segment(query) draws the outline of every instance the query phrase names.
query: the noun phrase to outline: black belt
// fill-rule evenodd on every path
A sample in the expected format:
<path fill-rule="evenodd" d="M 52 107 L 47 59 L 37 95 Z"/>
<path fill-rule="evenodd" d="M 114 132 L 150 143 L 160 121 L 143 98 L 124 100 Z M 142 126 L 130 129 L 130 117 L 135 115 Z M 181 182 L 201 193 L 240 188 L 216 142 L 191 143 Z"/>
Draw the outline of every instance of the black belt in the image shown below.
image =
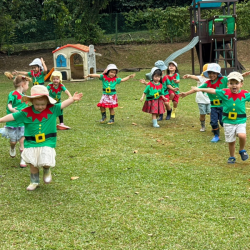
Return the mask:
<path fill-rule="evenodd" d="M 236 119 L 237 117 L 240 118 L 246 118 L 246 114 L 237 114 L 236 112 L 224 113 L 223 111 L 223 116 L 229 117 L 230 115 L 231 119 Z"/>
<path fill-rule="evenodd" d="M 37 141 L 35 136 L 25 136 L 25 139 L 28 140 L 33 141 Z M 46 134 L 45 137 L 45 139 L 52 137 L 56 137 L 57 135 L 57 133 L 49 133 L 51 134 Z M 38 136 L 39 138 L 39 133 Z M 42 133 L 41 136 L 42 138 Z"/>
<path fill-rule="evenodd" d="M 216 106 L 216 104 L 213 103 L 215 102 L 211 101 L 210 103 L 211 105 L 215 105 Z M 223 103 L 222 102 L 221 100 L 220 100 L 218 100 L 219 104 L 218 105 Z"/>
<path fill-rule="evenodd" d="M 44 81 L 43 83 L 34 84 L 33 82 L 33 86 L 36 85 L 44 85 Z"/>
<path fill-rule="evenodd" d="M 104 91 L 107 93 L 114 92 L 116 92 L 116 89 L 110 89 L 110 91 L 111 92 L 106 92 L 106 89 L 104 87 L 103 90 Z"/>
<path fill-rule="evenodd" d="M 156 98 L 154 96 L 150 96 L 146 98 L 148 99 L 146 100 L 152 100 Z"/>

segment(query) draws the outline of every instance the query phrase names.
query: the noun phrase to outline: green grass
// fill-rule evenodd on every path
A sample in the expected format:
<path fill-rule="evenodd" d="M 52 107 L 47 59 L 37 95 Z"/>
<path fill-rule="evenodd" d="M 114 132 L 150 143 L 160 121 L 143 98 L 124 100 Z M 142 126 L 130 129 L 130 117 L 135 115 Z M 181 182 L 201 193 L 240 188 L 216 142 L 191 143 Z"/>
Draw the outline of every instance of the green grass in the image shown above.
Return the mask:
<path fill-rule="evenodd" d="M 138 80 L 145 76 L 146 70 L 137 74 L 135 79 L 122 83 L 117 87 L 119 106 L 116 110 L 115 122 L 112 126 L 97 123 L 101 117 L 100 112 L 96 106 L 101 97 L 101 83 L 98 79 L 85 82 L 64 82 L 70 92 L 79 91 L 84 93 L 82 101 L 74 104 L 64 110 L 65 124 L 73 128 L 68 131 L 58 131 L 56 166 L 53 170 L 53 181 L 49 186 L 42 183 L 39 188 L 32 192 L 25 191 L 29 181 L 29 169 L 18 168 L 19 156 L 14 160 L 9 157 L 9 142 L 1 137 L 0 178 L 0 217 L 1 221 L 0 236 L 0 249 L 149 249 L 250 249 L 249 219 L 250 205 L 249 161 L 242 162 L 237 154 L 237 164 L 232 166 L 226 164 L 229 154 L 222 129 L 221 141 L 216 144 L 209 143 L 212 137 L 208 117 L 206 122 L 207 131 L 200 134 L 199 113 L 194 94 L 180 100 L 176 119 L 160 122 L 161 128 L 157 129 L 153 128 L 150 114 L 143 113 L 141 109 L 143 104 L 139 101 L 144 89 Z M 13 88 L 10 82 L 0 75 L 0 103 L 2 107 L 0 116 L 5 115 L 5 108 L 8 94 Z M 181 91 L 187 91 L 195 82 L 183 79 L 180 84 Z M 245 80 L 245 89 L 250 89 L 250 77 Z M 187 65 L 180 64 L 181 73 L 187 71 Z M 69 180 L 73 176 L 80 176 L 77 180 Z M 118 76 L 123 77 L 129 74 L 121 72 Z M 249 135 L 249 125 L 246 131 Z M 132 153 L 137 149 L 139 153 Z M 248 142 L 246 149 L 250 148 Z"/>

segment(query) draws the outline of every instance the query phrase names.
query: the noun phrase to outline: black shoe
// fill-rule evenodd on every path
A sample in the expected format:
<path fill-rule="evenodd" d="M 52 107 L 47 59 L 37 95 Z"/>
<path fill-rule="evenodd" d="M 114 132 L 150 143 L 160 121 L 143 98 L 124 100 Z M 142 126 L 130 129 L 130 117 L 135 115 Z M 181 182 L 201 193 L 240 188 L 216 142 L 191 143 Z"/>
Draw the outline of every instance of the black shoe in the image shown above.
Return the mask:
<path fill-rule="evenodd" d="M 168 110 L 167 113 L 166 120 L 170 120 L 172 111 L 172 108 L 169 112 Z"/>
<path fill-rule="evenodd" d="M 159 121 L 163 120 L 163 114 L 160 114 L 158 119 L 156 120 Z"/>

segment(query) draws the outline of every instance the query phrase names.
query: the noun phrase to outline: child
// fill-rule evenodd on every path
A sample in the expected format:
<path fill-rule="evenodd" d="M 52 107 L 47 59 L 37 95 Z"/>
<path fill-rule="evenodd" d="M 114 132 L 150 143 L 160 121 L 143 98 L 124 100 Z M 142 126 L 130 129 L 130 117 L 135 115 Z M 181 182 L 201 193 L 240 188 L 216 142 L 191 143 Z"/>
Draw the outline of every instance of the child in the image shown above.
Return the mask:
<path fill-rule="evenodd" d="M 159 60 L 155 62 L 155 67 L 156 67 L 162 71 L 163 77 L 166 73 L 166 70 L 167 68 L 164 62 L 165 61 Z M 146 79 L 151 80 L 152 76 L 151 73 L 147 73 L 146 75 Z M 140 79 L 140 82 L 146 85 L 147 85 L 147 81 L 146 83 L 145 79 Z"/>
<path fill-rule="evenodd" d="M 143 107 L 142 111 L 147 113 L 151 113 L 152 115 L 153 127 L 158 128 L 160 127 L 157 122 L 157 119 L 156 119 L 159 114 L 163 114 L 165 111 L 163 99 L 166 100 L 164 96 L 164 90 L 162 84 L 162 71 L 156 67 L 155 67 L 151 69 L 152 81 L 148 83 L 146 87 L 140 100 L 142 102 L 146 95 L 146 100 Z"/>
<path fill-rule="evenodd" d="M 31 83 L 31 79 L 25 76 L 17 75 L 13 82 L 15 90 L 10 92 L 8 96 L 7 106 L 6 108 L 7 114 L 10 114 L 18 112 L 23 109 L 27 107 L 27 104 L 21 100 L 23 95 L 23 93 L 27 91 L 29 86 L 29 80 Z M 22 123 L 19 124 L 15 121 L 9 121 L 8 123 L 7 121 L 4 131 L 2 131 L 6 133 L 6 137 L 10 139 L 10 155 L 13 159 L 16 155 L 16 150 L 15 146 L 19 140 L 20 148 L 20 152 L 21 154 L 24 148 L 24 124 Z M 26 163 L 21 156 L 20 167 L 22 168 L 26 167 Z"/>
<path fill-rule="evenodd" d="M 201 132 L 205 132 L 205 120 L 206 114 L 209 115 L 210 115 L 211 110 L 211 106 L 209 97 L 208 97 L 207 93 L 199 92 L 197 92 L 196 95 L 196 101 L 198 104 L 198 106 L 200 114 L 201 129 L 200 130 Z M 203 73 L 199 76 L 191 75 L 187 74 L 183 76 L 184 79 L 191 78 L 189 79 L 193 79 L 197 81 L 197 87 L 201 86 L 202 85 L 207 81 L 210 79 L 204 77 Z M 207 70 L 208 63 L 203 66 L 203 72 Z"/>
<path fill-rule="evenodd" d="M 18 123 L 23 122 L 25 127 L 24 137 L 25 135 L 24 150 L 22 153 L 22 157 L 26 163 L 30 164 L 30 168 L 31 176 L 30 175 L 31 182 L 27 189 L 27 190 L 32 191 L 36 189 L 39 184 L 39 168 L 43 168 L 43 179 L 46 184 L 50 183 L 52 179 L 50 168 L 55 166 L 55 158 L 56 154 L 54 149 L 56 145 L 56 120 L 57 116 L 61 115 L 61 110 L 65 108 L 76 101 L 80 100 L 83 94 L 75 92 L 74 96 L 66 100 L 61 103 L 57 104 L 55 100 L 49 96 L 48 90 L 45 86 L 38 85 L 31 87 L 31 96 L 23 96 L 21 101 L 29 101 L 33 104 L 19 112 L 7 115 L 7 116 L 0 118 L 0 122 L 9 122 L 14 120 Z"/>
<path fill-rule="evenodd" d="M 163 86 L 167 86 L 165 88 L 167 87 L 169 94 L 169 100 L 172 100 L 173 104 L 173 108 L 172 110 L 169 104 L 167 105 L 166 103 L 167 111 L 167 115 L 166 120 L 169 120 L 171 116 L 171 118 L 175 118 L 176 114 L 176 111 L 179 100 L 179 87 L 180 77 L 178 73 L 177 63 L 175 61 L 171 61 L 168 65 L 167 74 L 163 79 Z M 165 90 L 165 94 L 166 96 L 166 92 Z"/>
<path fill-rule="evenodd" d="M 44 85 L 44 78 L 47 72 L 47 68 L 43 59 L 44 58 L 38 59 L 40 58 L 36 58 L 28 65 L 31 66 L 31 70 L 30 72 L 18 71 L 13 72 L 14 75 L 18 74 L 22 74 L 27 75 L 30 77 L 32 77 L 33 85 Z"/>
<path fill-rule="evenodd" d="M 60 71 L 54 71 L 51 76 L 50 78 L 51 84 L 50 82 L 47 86 L 47 88 L 49 92 L 49 96 L 56 100 L 58 102 L 56 103 L 61 103 L 61 93 L 64 91 L 68 96 L 70 98 L 72 97 L 70 93 L 62 83 L 62 75 Z M 65 129 L 69 129 L 69 127 L 64 125 L 63 120 L 63 115 L 62 113 L 59 117 L 60 124 L 56 127 L 60 130 Z"/>
<path fill-rule="evenodd" d="M 207 70 L 202 73 L 205 77 L 210 79 L 200 86 L 199 88 L 205 88 L 222 89 L 227 88 L 227 85 L 228 79 L 220 73 L 221 69 L 219 65 L 215 63 L 212 63 L 207 65 Z M 210 124 L 212 128 L 214 135 L 213 139 L 210 141 L 215 143 L 219 141 L 220 139 L 220 133 L 218 121 L 219 121 L 220 125 L 223 126 L 222 117 L 222 101 L 220 97 L 216 95 L 216 96 L 209 93 L 208 94 L 210 100 L 211 106 Z M 195 92 L 192 88 L 191 90 L 185 93 L 184 93 L 179 94 L 183 97 L 184 97 L 193 93 L 195 93 Z"/>
<path fill-rule="evenodd" d="M 227 162 L 231 164 L 236 162 L 235 153 L 235 146 L 236 136 L 238 136 L 240 145 L 239 150 L 239 154 L 241 155 L 241 159 L 244 161 L 248 159 L 248 155 L 245 149 L 244 149 L 246 141 L 246 120 L 247 120 L 245 104 L 246 101 L 250 101 L 250 93 L 245 90 L 240 90 L 243 85 L 243 76 L 237 72 L 233 72 L 228 75 L 228 89 L 201 88 L 193 87 L 193 91 L 201 91 L 209 93 L 209 94 L 218 96 L 222 100 L 223 110 L 223 120 L 225 135 L 225 139 L 229 144 L 229 150 L 230 156 Z"/>
<path fill-rule="evenodd" d="M 89 74 L 84 78 L 93 77 L 99 78 L 102 82 L 103 88 L 103 94 L 101 99 L 97 106 L 100 107 L 102 118 L 99 123 L 105 123 L 106 117 L 106 108 L 109 108 L 110 112 L 110 119 L 108 123 L 109 125 L 114 123 L 114 117 L 115 115 L 114 108 L 118 107 L 118 103 L 115 86 L 121 82 L 124 82 L 130 79 L 130 78 L 134 78 L 135 74 L 130 75 L 122 79 L 117 77 L 118 69 L 116 65 L 114 64 L 109 64 L 105 70 L 102 75 L 96 74 Z"/>

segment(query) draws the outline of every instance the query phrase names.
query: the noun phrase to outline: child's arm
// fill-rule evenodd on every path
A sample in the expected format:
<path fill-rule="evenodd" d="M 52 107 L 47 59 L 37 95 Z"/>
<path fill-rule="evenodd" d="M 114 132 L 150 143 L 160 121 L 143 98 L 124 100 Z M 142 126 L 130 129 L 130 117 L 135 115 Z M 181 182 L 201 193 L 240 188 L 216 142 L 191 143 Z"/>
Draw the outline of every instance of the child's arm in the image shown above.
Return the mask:
<path fill-rule="evenodd" d="M 14 75 L 20 74 L 23 75 L 28 75 L 28 72 L 23 71 L 19 71 L 13 70 L 15 71 L 11 73 Z"/>
<path fill-rule="evenodd" d="M 166 86 L 168 87 L 167 88 L 175 92 L 179 90 L 179 88 L 173 88 L 170 84 Z"/>
<path fill-rule="evenodd" d="M 148 84 L 145 79 L 140 79 L 140 82 L 145 85 L 147 85 Z"/>
<path fill-rule="evenodd" d="M 87 79 L 88 77 L 95 78 L 100 78 L 100 74 L 89 74 L 83 78 Z"/>
<path fill-rule="evenodd" d="M 44 58 L 39 59 L 41 60 L 44 70 L 45 75 L 47 72 L 47 67 L 44 60 L 42 59 Z"/>
<path fill-rule="evenodd" d="M 121 82 L 123 82 L 129 80 L 130 78 L 134 78 L 136 74 L 134 74 L 136 73 L 132 74 L 122 79 L 121 78 Z"/>
<path fill-rule="evenodd" d="M 63 109 L 72 104 L 73 103 L 75 102 L 73 101 L 77 101 L 81 100 L 81 99 L 83 95 L 82 93 L 75 92 L 73 96 L 73 97 L 70 98 L 62 102 L 61 107 L 61 109 Z"/>
<path fill-rule="evenodd" d="M 13 108 L 12 103 L 8 103 L 8 109 L 11 110 L 9 111 L 13 113 L 18 112 L 17 107 Z"/>
<path fill-rule="evenodd" d="M 176 83 L 179 83 L 180 81 L 181 80 L 174 79 L 172 80 Z"/>
<path fill-rule="evenodd" d="M 192 90 L 196 91 L 194 92 L 199 92 L 200 91 L 205 92 L 211 94 L 216 94 L 216 90 L 211 88 L 204 88 L 192 87 Z"/>
<path fill-rule="evenodd" d="M 249 75 L 250 75 L 250 71 L 243 73 L 242 76 L 245 77 Z"/>
<path fill-rule="evenodd" d="M 0 123 L 4 123 L 8 122 L 13 121 L 15 120 L 12 114 L 9 114 L 1 118 L 0 119 Z"/>
<path fill-rule="evenodd" d="M 183 76 L 183 79 L 185 79 L 189 78 L 194 80 L 199 81 L 199 78 L 197 76 L 193 75 L 191 75 L 187 74 Z"/>
<path fill-rule="evenodd" d="M 144 92 L 142 96 L 140 99 L 140 101 L 143 101 L 144 97 L 145 99 L 146 94 Z"/>
<path fill-rule="evenodd" d="M 72 96 L 68 90 L 65 91 L 65 92 L 68 96 L 70 99 Z"/>

